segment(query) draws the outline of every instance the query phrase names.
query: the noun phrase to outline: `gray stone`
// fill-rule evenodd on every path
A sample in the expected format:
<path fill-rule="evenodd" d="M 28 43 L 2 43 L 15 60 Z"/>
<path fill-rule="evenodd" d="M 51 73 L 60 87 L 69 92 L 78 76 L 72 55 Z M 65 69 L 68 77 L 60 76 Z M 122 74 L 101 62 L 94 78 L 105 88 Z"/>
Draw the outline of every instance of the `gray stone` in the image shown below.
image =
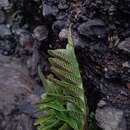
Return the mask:
<path fill-rule="evenodd" d="M 127 38 L 123 41 L 119 43 L 118 48 L 122 50 L 127 53 L 130 53 L 130 37 L 128 38 Z"/>
<path fill-rule="evenodd" d="M 101 107 L 99 108 L 106 106 L 107 103 L 103 100 L 102 100 L 98 103 L 98 107 Z"/>
<path fill-rule="evenodd" d="M 34 49 L 34 51 L 32 57 L 32 66 L 30 74 L 31 72 L 31 76 L 35 76 L 37 73 L 37 68 L 39 60 L 40 57 L 37 49 Z"/>
<path fill-rule="evenodd" d="M 9 6 L 9 1 L 7 0 L 0 0 L 0 8 L 4 7 L 4 8 L 8 6 Z"/>
<path fill-rule="evenodd" d="M 43 3 L 43 12 L 42 12 L 44 17 L 49 16 L 56 16 L 56 15 L 58 12 L 58 8 L 57 7 L 53 5 L 53 6 Z"/>
<path fill-rule="evenodd" d="M 70 6 L 68 5 L 66 0 L 60 0 L 58 7 L 59 9 L 64 10 L 68 8 Z"/>
<path fill-rule="evenodd" d="M 5 125 L 4 130 L 34 130 L 33 127 L 33 122 L 29 116 L 24 114 L 20 114 L 22 115 L 15 115 L 9 118 L 7 122 L 6 123 L 6 127 Z"/>
<path fill-rule="evenodd" d="M 2 24 L 1 26 L 0 24 L 0 37 L 5 38 L 3 37 L 7 36 L 11 35 L 11 31 L 10 30 L 6 25 Z"/>
<path fill-rule="evenodd" d="M 130 68 L 130 61 L 127 61 L 123 63 L 122 66 L 125 68 Z"/>
<path fill-rule="evenodd" d="M 25 101 L 24 99 L 20 104 L 19 106 L 18 104 L 19 111 L 23 113 L 25 113 L 29 115 L 34 118 L 36 118 L 40 113 L 38 111 L 36 103 L 37 104 L 38 104 L 40 100 L 40 97 L 36 95 L 33 94 L 31 95 L 26 98 L 25 97 Z"/>
<path fill-rule="evenodd" d="M 16 36 L 20 36 L 22 32 L 23 33 L 28 33 L 28 31 L 19 27 L 20 26 L 13 26 L 11 29 L 12 33 L 16 35 Z"/>
<path fill-rule="evenodd" d="M 43 25 L 40 25 L 36 27 L 33 32 L 34 36 L 38 41 L 42 41 L 46 39 L 48 36 L 49 31 L 47 27 Z"/>
<path fill-rule="evenodd" d="M 0 74 L 1 72 L 0 79 L 0 113 L 4 114 L 2 115 L 7 115 L 11 114 L 12 111 L 16 109 L 16 105 L 18 105 L 23 99 L 23 95 L 26 96 L 32 92 L 32 88 L 33 82 L 29 76 L 28 77 L 28 72 L 21 64 L 20 66 L 18 62 L 17 64 L 17 60 L 15 61 L 14 61 L 8 57 L 2 56 L 0 54 Z"/>
<path fill-rule="evenodd" d="M 96 111 L 96 120 L 99 126 L 100 127 L 104 130 L 127 130 L 126 125 L 126 119 L 124 118 L 124 114 L 122 110 L 119 110 L 112 107 L 104 107 L 102 108 L 98 108 Z"/>
<path fill-rule="evenodd" d="M 54 22 L 52 26 L 52 29 L 55 33 L 59 33 L 62 29 L 64 29 L 66 25 L 66 21 L 64 20 L 58 20 Z"/>
<path fill-rule="evenodd" d="M 13 38 L 8 39 L 0 40 L 0 53 L 7 56 L 14 54 L 16 45 L 16 43 Z"/>
<path fill-rule="evenodd" d="M 73 36 L 74 46 L 76 47 L 85 48 L 86 44 L 87 46 L 87 41 L 83 39 L 76 33 L 74 33 Z"/>
<path fill-rule="evenodd" d="M 4 56 L 0 55 L 0 130 L 34 130 L 33 127 L 33 121 L 32 117 L 37 116 L 36 105 L 36 104 L 39 100 L 39 97 L 35 95 L 34 95 L 32 90 L 35 85 L 35 83 L 30 77 L 28 74 L 28 70 L 22 65 L 18 59 Z"/>
<path fill-rule="evenodd" d="M 28 47 L 28 49 L 32 48 L 33 44 L 33 40 L 34 40 L 31 34 L 32 33 L 26 32 L 21 32 L 19 36 L 19 44 L 23 47 L 27 49 Z"/>
<path fill-rule="evenodd" d="M 66 29 L 62 29 L 60 33 L 59 32 L 59 37 L 61 40 L 64 39 L 62 40 L 67 39 L 68 35 L 68 30 Z"/>
<path fill-rule="evenodd" d="M 79 34 L 83 35 L 84 36 L 90 37 L 91 36 L 97 36 L 99 38 L 104 38 L 106 35 L 105 24 L 102 20 L 98 19 L 96 19 L 90 20 L 92 19 L 89 20 L 86 22 L 82 24 L 78 27 L 78 30 Z"/>
<path fill-rule="evenodd" d="M 5 21 L 5 14 L 1 9 L 0 11 L 0 24 L 3 24 Z"/>

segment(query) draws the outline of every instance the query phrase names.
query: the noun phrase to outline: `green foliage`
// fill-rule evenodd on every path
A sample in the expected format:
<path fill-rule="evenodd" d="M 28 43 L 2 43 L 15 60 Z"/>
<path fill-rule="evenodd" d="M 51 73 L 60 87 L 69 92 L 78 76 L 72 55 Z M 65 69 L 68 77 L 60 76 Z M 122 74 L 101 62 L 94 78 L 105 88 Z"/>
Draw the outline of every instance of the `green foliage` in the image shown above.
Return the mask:
<path fill-rule="evenodd" d="M 71 31 L 69 31 L 68 39 L 68 43 L 66 49 L 62 49 L 50 50 L 48 52 L 51 57 L 49 60 L 50 61 L 52 74 L 47 77 L 47 79 L 45 78 L 40 69 L 41 68 L 38 68 L 39 74 L 45 88 L 46 94 L 43 94 L 41 98 L 41 103 L 40 101 L 39 107 L 40 111 L 45 112 L 47 113 L 45 114 L 44 114 L 36 120 L 36 125 L 38 125 L 38 130 L 85 130 L 84 125 L 85 127 L 87 114 L 86 111 L 87 111 L 86 104 L 84 96 L 84 93 L 82 81 L 79 69 L 79 66 L 75 55 L 72 38 L 71 35 Z"/>

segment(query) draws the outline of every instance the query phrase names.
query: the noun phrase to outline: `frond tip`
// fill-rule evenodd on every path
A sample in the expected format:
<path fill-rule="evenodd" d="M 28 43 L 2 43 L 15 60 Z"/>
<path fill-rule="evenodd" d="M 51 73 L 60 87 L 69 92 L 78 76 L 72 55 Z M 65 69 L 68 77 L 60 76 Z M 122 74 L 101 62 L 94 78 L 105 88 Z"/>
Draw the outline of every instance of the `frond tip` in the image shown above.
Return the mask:
<path fill-rule="evenodd" d="M 84 95 L 84 91 L 81 77 L 78 63 L 76 58 L 74 49 L 73 45 L 73 41 L 71 36 L 71 32 L 69 29 L 68 38 L 68 43 L 66 49 L 62 49 L 50 50 L 47 52 L 50 54 L 51 58 L 49 58 L 49 59 L 51 66 L 51 70 L 54 76 L 50 76 L 46 79 L 43 75 L 40 70 L 40 68 L 38 68 L 39 74 L 45 88 L 46 93 L 45 96 L 42 96 L 41 101 L 39 106 L 40 110 L 45 112 L 47 113 L 45 117 L 43 116 L 39 117 L 39 118 L 36 123 L 38 126 L 38 130 L 86 130 L 85 126 L 86 122 L 86 115 L 87 117 L 86 110 L 87 110 Z"/>

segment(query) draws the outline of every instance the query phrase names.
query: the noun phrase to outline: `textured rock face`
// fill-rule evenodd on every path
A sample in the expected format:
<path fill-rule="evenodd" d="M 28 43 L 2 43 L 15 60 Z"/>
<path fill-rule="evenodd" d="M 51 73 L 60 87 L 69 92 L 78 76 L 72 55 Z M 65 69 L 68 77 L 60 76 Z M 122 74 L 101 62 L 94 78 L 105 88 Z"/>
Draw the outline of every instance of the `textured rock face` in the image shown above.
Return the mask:
<path fill-rule="evenodd" d="M 6 25 L 2 24 L 1 26 L 0 24 L 0 37 L 3 38 L 7 36 L 10 36 L 11 35 L 11 31 L 10 30 Z"/>
<path fill-rule="evenodd" d="M 119 42 L 118 48 L 124 51 L 125 52 L 130 54 L 130 38 L 126 38 L 125 40 L 120 43 Z"/>
<path fill-rule="evenodd" d="M 11 55 L 17 53 L 16 55 L 22 58 L 26 63 L 26 59 L 30 58 L 27 62 L 28 67 L 32 76 L 36 77 L 37 73 L 37 65 L 40 64 L 42 69 L 45 74 L 48 74 L 50 67 L 47 58 L 49 57 L 47 51 L 49 49 L 64 48 L 66 43 L 68 26 L 73 22 L 72 30 L 77 57 L 80 65 L 85 88 L 87 92 L 89 106 L 92 111 L 95 111 L 97 102 L 103 97 L 106 101 L 106 103 L 118 110 L 122 111 L 125 116 L 127 124 L 127 130 L 130 130 L 130 95 L 129 91 L 130 87 L 130 42 L 130 0 L 60 0 L 0 0 L 0 53 L 4 55 Z M 13 65 L 4 61 L 1 66 L 0 72 L 5 75 L 1 75 L 1 80 L 5 81 L 6 77 L 10 77 L 7 83 L 5 82 L 1 82 L 2 85 L 7 87 L 1 87 L 0 95 L 0 110 L 5 116 L 4 120 L 2 113 L 0 116 L 0 123 L 3 119 L 6 123 L 0 124 L 2 130 L 6 129 L 7 118 L 10 123 L 11 117 L 15 119 L 9 125 L 7 130 L 14 130 L 15 125 L 14 123 L 16 120 L 16 124 L 21 121 L 24 123 L 29 121 L 22 121 L 20 120 L 21 116 L 27 120 L 31 120 L 28 116 L 21 114 L 19 116 L 18 112 L 30 115 L 32 117 L 36 117 L 35 108 L 32 103 L 35 99 L 36 102 L 39 98 L 34 94 L 28 95 L 28 87 L 24 83 L 24 86 L 19 88 L 16 86 L 23 84 L 23 79 L 18 76 L 20 72 L 16 72 L 17 65 L 13 63 Z M 30 122 L 24 130 L 30 129 Z M 8 84 L 12 84 L 11 83 L 15 84 L 9 87 Z M 38 89 L 38 93 L 41 93 L 41 89 Z M 5 64 L 9 67 L 4 67 L 3 64 Z M 7 117 L 10 113 L 15 113 Z M 5 60 L 9 58 L 1 58 Z M 9 107 L 6 106 L 7 102 Z M 20 125 L 17 125 L 18 126 L 24 128 Z M 21 70 L 18 66 L 18 70 Z M 100 118 L 102 118 L 102 114 Z"/>
<path fill-rule="evenodd" d="M 104 38 L 106 35 L 105 25 L 104 22 L 99 19 L 93 19 L 95 20 L 90 20 L 84 23 L 79 26 L 78 30 L 80 34 L 85 36 L 89 38 L 93 37 L 94 36 L 101 38 Z"/>
<path fill-rule="evenodd" d="M 17 60 L 14 61 L 8 57 L 2 56 L 0 54 L 0 129 L 3 130 L 32 130 L 32 120 L 28 115 L 20 114 L 18 108 L 18 107 L 24 99 L 28 97 L 32 92 L 32 88 L 33 82 L 28 75 L 27 70 L 19 64 L 19 61 L 17 64 Z M 12 114 L 13 113 L 15 114 Z"/>
<path fill-rule="evenodd" d="M 0 12 L 0 24 L 3 24 L 5 21 L 5 15 L 3 11 L 1 9 Z"/>
<path fill-rule="evenodd" d="M 0 109 L 3 113 L 3 114 L 7 115 L 12 112 L 15 108 L 15 104 L 16 106 L 18 102 L 21 101 L 23 96 L 29 94 L 31 91 L 32 84 L 25 80 L 29 78 L 26 73 L 25 75 L 22 67 L 17 65 L 18 64 L 10 63 L 12 62 L 8 60 L 8 58 L 2 56 L 0 58 L 0 74 L 1 72 L 0 79 Z M 6 58 L 7 60 L 5 63 L 4 59 Z M 3 58 L 3 63 L 2 61 Z"/>
<path fill-rule="evenodd" d="M 7 0 L 0 0 L 0 7 L 5 7 L 9 6 L 9 1 Z"/>
<path fill-rule="evenodd" d="M 126 125 L 126 120 L 125 120 L 123 111 L 113 108 L 109 107 L 103 107 L 105 108 L 97 109 L 96 114 L 96 119 L 100 127 L 104 130 L 127 130 Z"/>
<path fill-rule="evenodd" d="M 33 123 L 30 117 L 24 114 L 20 114 L 18 115 L 14 115 L 11 117 L 7 119 L 6 120 L 6 128 L 1 130 L 33 130 L 32 125 Z"/>
<path fill-rule="evenodd" d="M 42 41 L 46 39 L 47 39 L 48 35 L 48 31 L 49 32 L 47 27 L 42 25 L 43 26 L 38 26 L 33 30 L 34 36 L 34 37 L 40 41 Z"/>

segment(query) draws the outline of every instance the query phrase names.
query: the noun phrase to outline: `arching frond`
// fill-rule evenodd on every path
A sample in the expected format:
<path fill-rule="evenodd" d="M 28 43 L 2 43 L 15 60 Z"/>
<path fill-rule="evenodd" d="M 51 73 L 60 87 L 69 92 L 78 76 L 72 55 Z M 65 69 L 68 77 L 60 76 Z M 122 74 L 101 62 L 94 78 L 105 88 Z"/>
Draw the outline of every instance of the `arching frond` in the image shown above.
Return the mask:
<path fill-rule="evenodd" d="M 69 31 L 68 38 L 68 43 L 66 49 L 62 49 L 50 50 L 47 52 L 51 55 L 50 56 L 49 60 L 51 65 L 51 69 L 53 76 L 48 76 L 47 80 L 39 69 L 41 68 L 38 69 L 40 77 L 42 81 L 45 88 L 46 94 L 42 95 L 41 101 L 39 105 L 40 110 L 43 111 L 47 112 L 47 114 L 44 118 L 44 116 L 39 117 L 36 124 L 39 125 L 37 130 L 85 130 L 84 127 L 86 120 L 85 116 L 87 116 L 86 113 L 86 102 L 85 102 L 83 86 L 78 63 L 76 58 L 74 49 L 73 45 L 73 41 L 71 35 L 71 31 Z"/>

